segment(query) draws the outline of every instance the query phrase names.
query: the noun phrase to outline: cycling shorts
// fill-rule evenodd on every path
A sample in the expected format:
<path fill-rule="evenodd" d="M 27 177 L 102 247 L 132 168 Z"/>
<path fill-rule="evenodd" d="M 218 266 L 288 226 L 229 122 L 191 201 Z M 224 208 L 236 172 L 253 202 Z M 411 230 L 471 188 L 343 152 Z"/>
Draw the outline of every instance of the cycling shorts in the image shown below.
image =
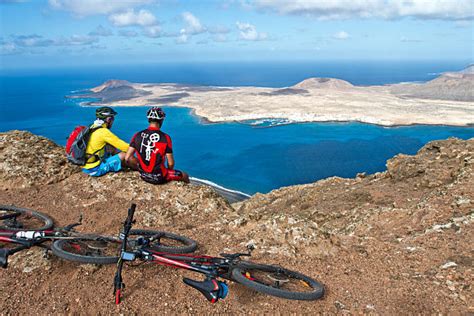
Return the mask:
<path fill-rule="evenodd" d="M 99 165 L 93 168 L 89 169 L 87 169 L 83 168 L 82 171 L 90 176 L 99 177 L 109 172 L 117 172 L 121 170 L 122 168 L 121 164 L 121 160 L 118 154 L 111 156 L 102 161 Z"/>
<path fill-rule="evenodd" d="M 149 183 L 156 184 L 161 184 L 172 181 L 182 181 L 184 177 L 183 172 L 179 170 L 167 170 L 165 175 L 160 174 L 156 174 L 141 172 L 140 174 L 142 179 L 147 182 Z"/>

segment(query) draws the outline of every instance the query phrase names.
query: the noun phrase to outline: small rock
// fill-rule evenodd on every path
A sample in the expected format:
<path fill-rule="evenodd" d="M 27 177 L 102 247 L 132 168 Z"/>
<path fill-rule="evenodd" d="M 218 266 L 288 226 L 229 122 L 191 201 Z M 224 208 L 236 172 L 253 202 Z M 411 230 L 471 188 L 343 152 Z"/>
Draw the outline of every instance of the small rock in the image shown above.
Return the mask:
<path fill-rule="evenodd" d="M 334 304 L 336 308 L 341 310 L 345 309 L 345 305 L 339 301 L 335 301 Z"/>
<path fill-rule="evenodd" d="M 375 310 L 375 306 L 371 304 L 367 304 L 369 305 L 366 305 L 366 309 L 369 310 Z"/>
<path fill-rule="evenodd" d="M 451 261 L 447 262 L 439 268 L 443 269 L 447 269 L 452 267 L 456 267 L 458 265 L 454 262 Z"/>

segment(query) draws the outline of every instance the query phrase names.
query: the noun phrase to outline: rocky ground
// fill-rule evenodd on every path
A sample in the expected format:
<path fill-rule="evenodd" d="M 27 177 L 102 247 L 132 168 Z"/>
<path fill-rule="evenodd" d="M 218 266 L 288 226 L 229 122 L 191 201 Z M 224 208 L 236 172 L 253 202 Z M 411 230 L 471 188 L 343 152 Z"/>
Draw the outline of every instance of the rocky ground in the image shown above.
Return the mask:
<path fill-rule="evenodd" d="M 34 249 L 11 256 L 9 269 L 0 271 L 0 314 L 39 314 L 62 313 L 100 314 L 205 313 L 366 313 L 397 314 L 474 313 L 473 277 L 474 261 L 474 139 L 466 141 L 454 139 L 429 143 L 414 156 L 398 155 L 387 162 L 387 172 L 370 175 L 360 174 L 356 179 L 330 178 L 312 184 L 282 188 L 266 194 L 256 194 L 249 200 L 231 205 L 208 187 L 173 183 L 161 186 L 152 186 L 141 181 L 137 174 L 129 172 L 108 175 L 98 179 L 85 176 L 65 161 L 61 148 L 50 141 L 25 132 L 0 133 L 0 178 L 0 204 L 10 204 L 39 210 L 52 216 L 58 226 L 76 221 L 81 212 L 85 218 L 81 230 L 109 233 L 117 233 L 131 201 L 138 203 L 137 226 L 167 230 L 189 236 L 199 242 L 199 252 L 215 255 L 222 251 L 242 251 L 248 243 L 256 244 L 255 261 L 277 263 L 310 275 L 326 285 L 326 296 L 321 300 L 310 302 L 294 302 L 258 294 L 236 284 L 231 284 L 228 298 L 212 306 L 199 293 L 181 282 L 181 278 L 188 273 L 168 268 L 144 264 L 127 267 L 124 276 L 127 286 L 123 303 L 119 308 L 114 305 L 112 293 L 113 266 L 78 265 L 53 257 L 43 258 L 42 251 Z"/>

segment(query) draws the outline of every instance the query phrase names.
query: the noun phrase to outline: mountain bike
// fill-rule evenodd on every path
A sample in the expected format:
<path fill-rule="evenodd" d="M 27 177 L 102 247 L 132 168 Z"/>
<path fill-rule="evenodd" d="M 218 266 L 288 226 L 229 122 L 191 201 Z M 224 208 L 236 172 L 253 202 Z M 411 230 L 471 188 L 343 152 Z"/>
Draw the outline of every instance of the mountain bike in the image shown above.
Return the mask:
<path fill-rule="evenodd" d="M 196 289 L 204 295 L 209 302 L 214 303 L 228 295 L 228 287 L 226 282 L 220 280 L 234 281 L 259 292 L 283 298 L 295 300 L 315 300 L 321 298 L 325 292 L 322 284 L 303 274 L 277 266 L 255 263 L 241 259 L 251 255 L 252 247 L 248 247 L 248 253 L 221 254 L 221 258 L 203 255 L 181 254 L 173 254 L 161 251 L 157 251 L 149 247 L 147 238 L 143 239 L 142 248 L 129 249 L 128 244 L 132 226 L 134 222 L 133 218 L 136 206 L 132 204 L 120 235 L 122 242 L 121 251 L 114 280 L 114 289 L 115 303 L 120 304 L 124 283 L 122 277 L 124 263 L 140 260 L 192 271 L 205 275 L 204 281 L 193 280 L 188 278 L 183 278 L 184 283 Z"/>
<path fill-rule="evenodd" d="M 46 215 L 34 210 L 5 205 L 0 205 L 0 264 L 1 268 L 7 268 L 9 256 L 26 249 L 36 246 L 46 249 L 46 254 L 50 249 L 53 254 L 64 259 L 83 263 L 102 264 L 113 264 L 119 261 L 119 255 L 123 242 L 119 237 L 107 236 L 91 233 L 76 232 L 74 228 L 82 224 L 82 215 L 77 222 L 64 227 L 54 228 L 53 220 Z M 191 253 L 197 248 L 196 242 L 186 237 L 167 232 L 150 230 L 131 230 L 127 245 L 131 249 L 142 247 L 143 240 L 147 239 L 147 247 L 156 251 L 165 251 L 171 253 Z M 52 241 L 49 246 L 45 244 Z"/>
<path fill-rule="evenodd" d="M 114 294 L 116 304 L 120 304 L 124 284 L 122 277 L 124 263 L 139 260 L 193 271 L 204 275 L 204 282 L 183 277 L 184 283 L 198 290 L 212 303 L 225 298 L 228 293 L 227 281 L 233 281 L 265 294 L 293 300 L 315 300 L 324 296 L 324 288 L 322 284 L 303 274 L 279 266 L 255 263 L 242 259 L 250 256 L 253 248 L 249 246 L 246 253 L 223 254 L 219 257 L 188 254 L 196 249 L 196 243 L 189 238 L 165 232 L 131 229 L 134 222 L 133 218 L 136 206 L 134 203 L 128 211 L 128 216 L 118 237 L 79 233 L 73 230 L 81 221 L 62 228 L 51 228 L 54 222 L 44 214 L 30 210 L 0 205 L 0 243 L 20 245 L 12 249 L 0 248 L 0 265 L 6 268 L 8 255 L 35 246 L 50 248 L 42 244 L 53 239 L 51 249 L 54 254 L 64 259 L 83 263 L 100 264 L 117 263 L 117 271 L 114 278 Z"/>

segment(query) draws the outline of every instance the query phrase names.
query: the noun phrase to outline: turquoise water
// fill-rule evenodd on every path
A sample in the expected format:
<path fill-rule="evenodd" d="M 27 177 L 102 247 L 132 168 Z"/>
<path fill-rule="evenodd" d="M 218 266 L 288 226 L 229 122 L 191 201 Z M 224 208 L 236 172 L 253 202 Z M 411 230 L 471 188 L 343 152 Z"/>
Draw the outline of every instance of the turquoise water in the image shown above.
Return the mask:
<path fill-rule="evenodd" d="M 387 128 L 378 126 L 358 123 L 317 123 L 291 124 L 268 128 L 263 128 L 240 123 L 202 124 L 199 118 L 192 115 L 190 109 L 164 107 L 168 116 L 162 129 L 172 136 L 177 168 L 188 172 L 195 177 L 209 180 L 226 187 L 247 193 L 266 192 L 279 187 L 310 182 L 331 176 L 353 177 L 359 172 L 371 173 L 384 170 L 386 160 L 399 153 L 413 154 L 430 140 L 443 139 L 453 136 L 465 139 L 474 137 L 474 127 L 420 126 Z M 15 129 L 25 129 L 52 139 L 61 145 L 65 144 L 66 138 L 75 125 L 88 124 L 93 120 L 95 108 L 78 106 L 79 100 L 71 100 L 64 97 L 73 91 L 93 87 L 109 77 L 137 81 L 138 74 L 115 73 L 111 70 L 103 73 L 69 70 L 69 72 L 51 72 L 40 74 L 28 74 L 22 73 L 0 77 L 0 131 Z M 145 107 L 117 108 L 118 114 L 112 130 L 127 142 L 135 132 L 146 127 Z M 263 79 L 249 82 L 256 84 L 266 80 L 270 86 L 285 86 L 290 82 L 270 81 L 272 72 L 271 68 L 259 73 Z M 172 82 L 163 74 L 163 80 L 153 80 L 153 74 L 147 73 L 141 82 Z M 221 78 L 221 85 L 249 83 L 248 76 L 242 76 L 239 82 L 226 81 Z M 212 73 L 206 75 L 200 74 L 202 82 L 210 82 L 220 77 Z M 407 73 L 399 79 L 407 82 L 417 76 Z M 198 83 L 197 79 L 189 77 L 188 83 Z"/>

